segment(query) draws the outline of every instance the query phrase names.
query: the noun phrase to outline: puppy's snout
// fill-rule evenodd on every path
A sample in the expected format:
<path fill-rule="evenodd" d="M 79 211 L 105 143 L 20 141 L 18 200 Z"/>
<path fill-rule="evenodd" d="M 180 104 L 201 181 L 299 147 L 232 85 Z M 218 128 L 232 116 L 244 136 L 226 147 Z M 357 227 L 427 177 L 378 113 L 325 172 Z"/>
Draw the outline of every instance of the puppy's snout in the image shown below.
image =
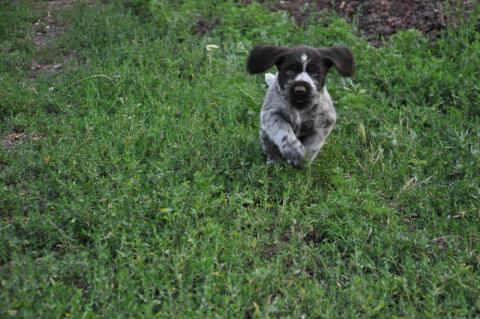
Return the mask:
<path fill-rule="evenodd" d="M 311 101 L 312 97 L 312 88 L 308 82 L 302 81 L 296 81 L 290 86 L 288 98 L 293 105 L 297 107 L 303 106 L 307 104 Z"/>
<path fill-rule="evenodd" d="M 291 92 L 296 96 L 302 96 L 309 95 L 310 91 L 310 85 L 306 82 L 302 81 L 298 81 L 293 84 L 291 88 Z"/>
<path fill-rule="evenodd" d="M 305 85 L 298 85 L 294 86 L 294 92 L 298 94 L 305 93 L 307 92 L 307 89 Z"/>

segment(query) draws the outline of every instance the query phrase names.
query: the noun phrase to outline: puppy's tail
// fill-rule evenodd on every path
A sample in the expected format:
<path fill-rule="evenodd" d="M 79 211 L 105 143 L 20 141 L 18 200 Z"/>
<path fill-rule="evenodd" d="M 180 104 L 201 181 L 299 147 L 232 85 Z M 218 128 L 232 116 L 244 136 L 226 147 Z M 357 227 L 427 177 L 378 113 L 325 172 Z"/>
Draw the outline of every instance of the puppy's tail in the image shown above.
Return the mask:
<path fill-rule="evenodd" d="M 277 75 L 275 75 L 271 73 L 266 73 L 265 76 L 265 80 L 268 86 L 270 87 L 275 82 Z"/>

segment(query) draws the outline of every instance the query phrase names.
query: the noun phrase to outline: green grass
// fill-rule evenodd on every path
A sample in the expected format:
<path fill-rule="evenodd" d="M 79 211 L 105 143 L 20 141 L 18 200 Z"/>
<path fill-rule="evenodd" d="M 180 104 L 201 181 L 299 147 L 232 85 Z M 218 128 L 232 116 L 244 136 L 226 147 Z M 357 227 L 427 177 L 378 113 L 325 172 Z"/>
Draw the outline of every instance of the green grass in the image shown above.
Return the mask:
<path fill-rule="evenodd" d="M 479 9 L 460 25 L 452 27 L 433 45 L 415 31 L 400 32 L 378 49 L 367 44 L 349 24 L 334 16 L 322 15 L 318 21 L 299 28 L 283 13 L 272 13 L 257 4 L 239 6 L 229 1 L 164 1 L 77 4 L 53 15 L 68 26 L 67 32 L 55 39 L 53 50 L 37 49 L 30 43 L 32 25 L 43 13 L 27 2 L 0 2 L 0 138 L 15 130 L 45 137 L 25 140 L 9 150 L 0 148 L 0 317 L 42 318 L 259 317 L 384 317 L 459 318 L 480 316 L 480 85 L 480 34 L 475 29 Z M 247 50 L 256 43 L 328 45 L 349 45 L 356 55 L 358 68 L 353 80 L 345 80 L 332 71 L 327 83 L 340 119 L 322 152 L 314 163 L 302 171 L 285 166 L 266 167 L 258 139 L 259 110 L 265 90 L 262 76 L 251 77 L 244 72 Z M 29 66 L 33 57 L 61 61 L 62 55 L 74 51 L 76 58 L 56 73 L 32 76 Z M 211 33 L 202 36 L 193 32 L 199 19 L 215 24 Z M 218 50 L 206 51 L 206 44 L 220 45 Z"/>

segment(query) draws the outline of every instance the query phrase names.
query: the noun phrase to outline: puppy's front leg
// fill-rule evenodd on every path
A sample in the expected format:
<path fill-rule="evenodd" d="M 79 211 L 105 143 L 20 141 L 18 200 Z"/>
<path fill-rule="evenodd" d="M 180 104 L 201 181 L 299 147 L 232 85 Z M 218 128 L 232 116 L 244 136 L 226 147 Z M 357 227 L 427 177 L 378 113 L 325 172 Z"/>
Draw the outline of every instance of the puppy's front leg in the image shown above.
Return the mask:
<path fill-rule="evenodd" d="M 332 130 L 333 129 L 333 125 L 326 128 L 317 128 L 313 130 L 309 135 L 302 138 L 302 142 L 306 150 L 306 155 L 308 160 L 311 161 L 315 159 L 326 140 L 326 139 Z"/>
<path fill-rule="evenodd" d="M 286 121 L 284 115 L 278 112 L 262 112 L 261 119 L 261 125 L 262 133 L 267 135 L 268 137 L 277 147 L 282 156 L 287 162 L 295 167 L 302 167 L 305 160 L 306 153 L 305 148 L 296 136 L 294 131 L 290 123 Z M 269 153 L 265 155 L 269 157 Z"/>

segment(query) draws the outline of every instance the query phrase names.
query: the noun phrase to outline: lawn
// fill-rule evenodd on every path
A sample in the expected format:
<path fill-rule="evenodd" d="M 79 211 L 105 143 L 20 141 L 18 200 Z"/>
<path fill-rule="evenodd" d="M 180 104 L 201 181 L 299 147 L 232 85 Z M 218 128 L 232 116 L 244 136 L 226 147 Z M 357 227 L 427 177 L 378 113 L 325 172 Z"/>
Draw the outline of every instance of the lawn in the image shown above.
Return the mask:
<path fill-rule="evenodd" d="M 480 316 L 480 60 L 479 5 L 469 17 L 446 29 L 438 40 L 430 41 L 414 30 L 399 32 L 376 49 L 363 39 L 353 25 L 330 13 L 313 14 L 309 23 L 299 26 L 286 13 L 270 11 L 264 4 L 216 0 L 80 2 L 51 13 L 62 30 L 46 48 L 34 46 L 32 26 L 46 14 L 45 3 L 26 1 L 0 1 L 0 318 L 268 318 L 403 318 L 467 318 Z M 265 91 L 263 76 L 249 76 L 244 67 L 249 48 L 256 44 L 306 45 L 319 46 L 348 45 L 356 55 L 357 73 L 348 80 L 331 71 L 326 82 L 339 114 L 337 124 L 317 160 L 301 171 L 285 165 L 267 166 L 258 140 L 259 112 Z M 31 71 L 32 60 L 45 64 L 62 63 L 56 70 Z M 13 133 L 20 137 L 9 145 L 5 142 Z M 211 43 L 219 49 L 206 50 Z"/>

